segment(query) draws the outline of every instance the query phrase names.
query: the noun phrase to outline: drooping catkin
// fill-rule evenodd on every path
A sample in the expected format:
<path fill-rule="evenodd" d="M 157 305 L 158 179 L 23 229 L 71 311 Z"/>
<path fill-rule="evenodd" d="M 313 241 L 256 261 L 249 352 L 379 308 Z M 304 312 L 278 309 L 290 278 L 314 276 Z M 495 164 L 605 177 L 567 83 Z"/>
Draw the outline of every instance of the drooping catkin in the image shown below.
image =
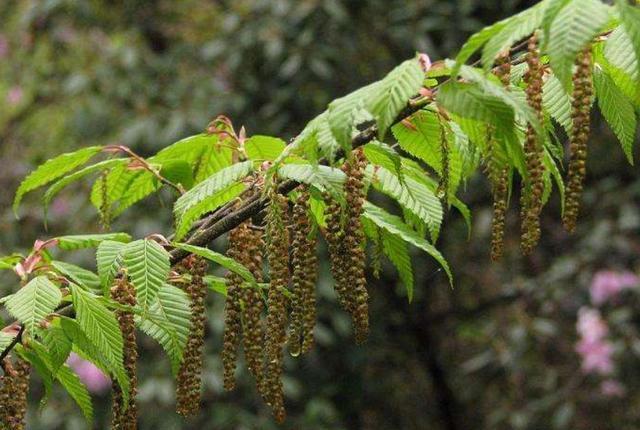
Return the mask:
<path fill-rule="evenodd" d="M 100 220 L 103 227 L 106 231 L 110 228 L 111 218 L 111 206 L 109 202 L 108 183 L 109 171 L 103 171 L 101 174 L 99 179 L 100 183 L 100 193 L 101 197 L 100 210 Z"/>
<path fill-rule="evenodd" d="M 365 197 L 364 172 L 366 161 L 363 151 L 359 149 L 354 151 L 352 157 L 347 160 L 341 168 L 347 178 L 344 187 L 346 203 L 344 210 L 339 203 L 329 197 L 327 206 L 326 217 L 327 227 L 325 236 L 328 244 L 331 268 L 335 283 L 335 288 L 340 305 L 351 314 L 357 343 L 362 343 L 367 339 L 369 328 L 368 305 L 368 294 L 366 288 L 365 266 L 364 235 L 361 219 Z"/>
<path fill-rule="evenodd" d="M 445 126 L 443 122 L 445 120 L 441 118 L 440 127 L 440 141 L 441 163 L 441 173 L 437 191 L 438 196 L 443 204 L 447 207 L 449 199 L 448 196 L 449 187 L 450 165 L 450 149 Z"/>
<path fill-rule="evenodd" d="M 227 295 L 225 305 L 222 359 L 223 363 L 223 377 L 224 389 L 228 391 L 235 389 L 235 375 L 238 347 L 240 343 L 242 326 L 241 319 L 242 308 L 241 304 L 242 296 L 242 279 L 237 273 L 229 272 L 227 276 Z M 227 254 L 230 258 L 238 259 L 242 253 L 242 249 L 246 246 L 246 236 L 247 226 L 242 224 L 229 233 L 229 244 Z"/>
<path fill-rule="evenodd" d="M 262 393 L 266 402 L 272 409 L 277 422 L 283 422 L 286 415 L 284 404 L 284 394 L 282 380 L 283 348 L 286 342 L 286 297 L 284 292 L 287 288 L 290 280 L 289 259 L 288 200 L 283 196 L 274 192 L 270 195 L 270 202 L 266 218 L 266 238 L 270 280 L 268 295 L 268 309 L 266 322 L 265 359 Z"/>
<path fill-rule="evenodd" d="M 587 143 L 589 139 L 591 103 L 593 94 L 591 64 L 591 47 L 589 46 L 578 55 L 577 65 L 573 78 L 572 121 L 573 125 L 570 138 L 570 158 L 565 197 L 565 209 L 563 219 L 563 223 L 567 231 L 573 232 L 576 226 L 584 180 L 586 176 Z"/>
<path fill-rule="evenodd" d="M 14 365 L 7 356 L 0 364 L 3 370 L 4 375 L 0 377 L 0 429 L 5 430 L 21 430 L 25 429 L 25 421 L 30 374 L 30 364 L 21 359 L 17 359 Z"/>
<path fill-rule="evenodd" d="M 315 252 L 317 236 L 310 237 L 312 233 L 312 228 L 308 213 L 309 209 L 309 194 L 307 190 L 303 189 L 295 202 L 293 209 L 292 254 L 292 280 L 291 319 L 289 331 L 289 351 L 294 356 L 307 352 L 312 348 L 314 341 L 313 332 L 315 324 L 316 312 L 315 284 L 317 275 L 317 258 Z"/>
<path fill-rule="evenodd" d="M 524 254 L 530 254 L 539 241 L 540 235 L 540 223 L 539 219 L 543 204 L 544 182 L 543 178 L 544 172 L 543 158 L 544 154 L 543 142 L 533 126 L 529 124 L 526 131 L 524 147 L 525 159 L 528 175 L 523 182 L 521 198 L 521 218 L 522 222 L 521 231 L 521 247 Z M 528 69 L 524 77 L 527 86 L 526 91 L 527 101 L 529 105 L 536 114 L 538 120 L 541 124 L 543 120 L 542 102 L 543 68 L 538 47 L 537 37 L 535 33 L 528 41 L 527 63 Z"/>
<path fill-rule="evenodd" d="M 488 174 L 492 189 L 493 203 L 493 214 L 491 234 L 491 259 L 496 262 L 502 257 L 504 250 L 505 221 L 508 203 L 508 168 L 498 158 L 496 154 L 497 150 L 496 146 L 498 143 L 495 137 L 495 130 L 491 129 L 488 132 Z M 496 76 L 500 79 L 502 84 L 507 88 L 510 84 L 511 65 L 508 50 L 498 58 L 498 66 L 495 72 Z"/>
<path fill-rule="evenodd" d="M 115 380 L 113 383 L 113 409 L 112 428 L 120 430 L 133 430 L 137 428 L 137 407 L 136 403 L 137 385 L 137 379 L 136 364 L 138 355 L 137 350 L 134 315 L 132 310 L 122 310 L 118 309 L 115 313 L 123 336 L 123 365 L 129 381 L 129 396 L 128 401 L 125 405 L 122 391 L 119 385 Z M 115 285 L 111 289 L 111 296 L 115 302 L 124 305 L 133 307 L 136 303 L 135 289 L 125 276 L 121 275 L 115 282 Z"/>
<path fill-rule="evenodd" d="M 202 383 L 203 353 L 206 320 L 205 303 L 207 288 L 203 278 L 206 274 L 208 267 L 207 261 L 202 257 L 191 255 L 183 260 L 175 267 L 179 274 L 190 274 L 190 281 L 184 288 L 190 300 L 191 320 L 191 327 L 183 355 L 183 359 L 178 372 L 176 391 L 176 411 L 183 416 L 192 416 L 197 414 L 200 410 Z"/>

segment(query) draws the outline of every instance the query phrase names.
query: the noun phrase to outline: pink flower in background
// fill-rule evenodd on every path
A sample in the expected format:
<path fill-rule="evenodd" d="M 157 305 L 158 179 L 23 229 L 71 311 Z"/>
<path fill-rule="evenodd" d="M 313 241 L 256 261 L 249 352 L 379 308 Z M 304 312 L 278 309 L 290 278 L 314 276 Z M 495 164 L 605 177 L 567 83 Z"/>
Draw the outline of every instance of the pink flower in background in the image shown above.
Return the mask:
<path fill-rule="evenodd" d="M 19 104 L 22 100 L 24 95 L 23 89 L 19 86 L 14 86 L 9 89 L 9 90 L 6 97 L 6 102 L 10 105 L 14 106 Z"/>
<path fill-rule="evenodd" d="M 111 381 L 103 372 L 92 363 L 83 359 L 74 353 L 71 353 L 67 361 L 67 363 L 76 373 L 82 382 L 86 385 L 88 390 L 92 393 L 100 393 L 105 391 L 111 387 Z"/>
<path fill-rule="evenodd" d="M 625 395 L 626 391 L 625 387 L 619 381 L 612 379 L 607 380 L 603 381 L 600 387 L 603 395 L 609 397 L 622 397 Z"/>
<path fill-rule="evenodd" d="M 613 346 L 606 338 L 608 331 L 608 327 L 602 318 L 598 310 L 584 307 L 579 310 L 577 325 L 577 329 L 580 339 L 576 346 L 576 351 L 582 356 L 582 370 L 586 373 L 597 373 L 603 375 L 607 375 L 613 372 L 614 368 L 614 364 L 612 358 L 614 350 Z"/>
<path fill-rule="evenodd" d="M 7 37 L 2 34 L 0 34 L 0 59 L 4 58 L 9 52 L 9 43 Z"/>
<path fill-rule="evenodd" d="M 590 288 L 591 301 L 596 306 L 601 305 L 611 299 L 615 298 L 622 291 L 640 285 L 640 278 L 633 273 L 628 271 L 624 272 L 605 271 L 601 271 L 596 273 L 592 281 Z"/>

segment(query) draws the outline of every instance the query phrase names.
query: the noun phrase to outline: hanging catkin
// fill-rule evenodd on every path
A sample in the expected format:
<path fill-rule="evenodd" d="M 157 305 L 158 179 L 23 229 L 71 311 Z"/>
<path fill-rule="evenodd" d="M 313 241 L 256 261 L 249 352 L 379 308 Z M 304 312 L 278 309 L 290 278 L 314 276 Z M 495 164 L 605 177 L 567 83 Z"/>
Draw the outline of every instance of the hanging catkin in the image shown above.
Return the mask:
<path fill-rule="evenodd" d="M 440 118 L 440 141 L 441 163 L 441 173 L 437 191 L 438 196 L 445 207 L 448 206 L 449 197 L 448 197 L 450 174 L 450 149 L 445 126 L 444 123 L 444 118 Z"/>
<path fill-rule="evenodd" d="M 137 392 L 137 379 L 136 364 L 138 355 L 136 341 L 134 315 L 132 310 L 118 310 L 115 312 L 123 338 L 124 343 L 123 348 L 123 363 L 125 371 L 129 381 L 129 396 L 128 401 L 125 405 L 122 391 L 118 383 L 113 381 L 113 413 L 112 428 L 120 430 L 133 430 L 137 428 L 137 408 L 135 400 Z M 126 276 L 121 276 L 115 281 L 115 285 L 111 289 L 111 296 L 116 303 L 132 307 L 136 305 L 135 290 L 132 284 L 127 280 Z"/>
<path fill-rule="evenodd" d="M 25 420 L 27 405 L 27 395 L 29 386 L 30 372 L 30 364 L 21 359 L 17 359 L 14 366 L 8 356 L 1 364 L 4 375 L 0 377 L 0 429 L 5 430 L 21 430 L 25 429 Z"/>
<path fill-rule="evenodd" d="M 340 204 L 330 198 L 328 200 L 326 222 L 327 222 L 326 237 L 328 245 L 332 272 L 335 282 L 335 288 L 339 301 L 343 308 L 351 314 L 357 343 L 363 343 L 367 338 L 369 329 L 368 306 L 368 294 L 366 289 L 364 239 L 364 234 L 360 218 L 362 214 L 365 196 L 364 191 L 364 170 L 366 166 L 366 160 L 362 149 L 357 149 L 341 168 L 346 177 L 344 189 L 345 193 L 346 204 L 343 212 Z"/>
<path fill-rule="evenodd" d="M 317 260 L 315 252 L 317 236 L 310 237 L 312 231 L 309 216 L 309 194 L 307 190 L 303 189 L 295 202 L 293 210 L 292 251 L 292 279 L 291 320 L 289 334 L 289 351 L 294 356 L 308 352 L 314 344 L 313 331 L 315 325 L 316 311 L 315 285 L 317 274 Z"/>
<path fill-rule="evenodd" d="M 522 222 L 521 245 L 522 250 L 525 255 L 530 254 L 539 241 L 540 235 L 540 223 L 539 219 L 543 204 L 544 183 L 543 178 L 544 170 L 543 159 L 544 153 L 543 142 L 533 126 L 529 124 L 526 131 L 524 150 L 528 176 L 523 182 L 521 198 L 521 218 Z M 537 38 L 535 34 L 528 41 L 527 63 L 528 67 L 524 80 L 527 85 L 526 90 L 527 101 L 529 105 L 536 114 L 538 121 L 543 124 L 542 102 L 543 69 L 541 64 Z"/>
<path fill-rule="evenodd" d="M 566 196 L 563 223 L 568 232 L 573 232 L 576 226 L 584 180 L 586 175 L 587 142 L 589 137 L 591 104 L 593 92 L 591 70 L 591 47 L 589 46 L 578 55 L 576 71 L 573 76 L 572 125 L 573 125 L 570 138 L 570 156 L 569 169 L 566 187 Z"/>
<path fill-rule="evenodd" d="M 227 276 L 227 295 L 225 305 L 223 342 L 222 358 L 223 364 L 223 380 L 225 390 L 229 391 L 235 389 L 235 375 L 238 347 L 240 343 L 242 326 L 241 321 L 242 278 L 235 273 L 229 272 Z M 230 258 L 238 259 L 243 252 L 243 247 L 246 247 L 246 239 L 247 226 L 242 224 L 229 233 L 229 244 L 227 254 Z"/>
<path fill-rule="evenodd" d="M 190 281 L 184 288 L 190 300 L 191 320 L 191 327 L 183 355 L 183 360 L 178 372 L 176 391 L 176 411 L 183 416 L 192 416 L 197 414 L 200 408 L 202 385 L 203 351 L 206 319 L 205 302 L 207 288 L 203 279 L 206 274 L 208 267 L 207 261 L 200 256 L 190 255 L 176 266 L 177 273 L 190 275 Z"/>
<path fill-rule="evenodd" d="M 493 205 L 493 214 L 491 236 L 491 259 L 496 262 L 502 257 L 504 249 L 504 239 L 506 214 L 508 203 L 508 168 L 498 159 L 496 147 L 498 143 L 495 137 L 495 130 L 490 129 L 488 132 L 488 175 L 492 187 Z M 510 84 L 511 65 L 508 50 L 498 58 L 498 66 L 495 74 L 507 89 Z"/>
<path fill-rule="evenodd" d="M 266 236 L 270 281 L 268 293 L 268 310 L 266 323 L 265 362 L 262 393 L 267 404 L 272 408 L 276 421 L 281 423 L 285 420 L 284 396 L 282 380 L 283 348 L 286 342 L 286 297 L 284 292 L 287 288 L 290 280 L 289 259 L 288 200 L 283 196 L 274 192 L 270 195 L 270 202 L 266 219 Z"/>

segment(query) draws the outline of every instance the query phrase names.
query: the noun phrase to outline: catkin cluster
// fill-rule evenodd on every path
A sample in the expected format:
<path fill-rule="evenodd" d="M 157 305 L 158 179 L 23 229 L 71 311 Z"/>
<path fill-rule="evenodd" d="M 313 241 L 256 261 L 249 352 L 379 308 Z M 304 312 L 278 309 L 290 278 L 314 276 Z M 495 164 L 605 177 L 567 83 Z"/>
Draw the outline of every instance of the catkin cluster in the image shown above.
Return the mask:
<path fill-rule="evenodd" d="M 496 145 L 498 144 L 494 134 L 494 130 L 488 130 L 488 176 L 492 187 L 493 205 L 493 214 L 491 236 L 491 259 L 496 262 L 502 257 L 504 248 L 505 221 L 508 202 L 508 168 L 498 159 Z M 508 88 L 510 84 L 511 65 L 508 50 L 498 58 L 498 66 L 495 73 L 503 85 Z"/>
<path fill-rule="evenodd" d="M 265 355 L 265 363 L 262 387 L 261 391 L 266 403 L 272 408 L 276 421 L 283 422 L 285 418 L 283 383 L 281 379 L 282 375 L 283 348 L 286 342 L 286 325 L 287 321 L 286 308 L 286 297 L 284 292 L 287 288 L 290 280 L 289 259 L 288 201 L 286 197 L 273 192 L 266 219 L 267 254 L 269 267 L 270 283 L 268 293 L 268 310 L 266 324 L 267 333 L 264 351 Z"/>
<path fill-rule="evenodd" d="M 256 380 L 258 387 L 262 382 L 262 345 L 264 334 L 261 318 L 263 307 L 262 298 L 259 291 L 253 288 L 243 288 L 243 279 L 237 274 L 230 272 L 227 276 L 227 298 L 225 306 L 225 325 L 222 356 L 224 371 L 224 386 L 227 391 L 235 388 L 235 375 L 237 351 L 242 336 L 245 355 L 248 367 Z M 230 232 L 227 255 L 249 269 L 259 283 L 262 278 L 262 260 L 263 244 L 261 232 L 250 229 L 249 223 L 243 223 Z"/>
<path fill-rule="evenodd" d="M 292 225 L 292 281 L 291 320 L 289 332 L 289 351 L 294 357 L 311 350 L 314 342 L 313 332 L 316 318 L 316 308 L 315 285 L 317 274 L 317 258 L 315 253 L 317 237 L 314 233 L 313 237 L 309 214 L 309 194 L 307 190 L 303 190 L 296 200 L 293 208 Z"/>
<path fill-rule="evenodd" d="M 191 255 L 183 260 L 176 268 L 179 274 L 191 274 L 190 282 L 185 287 L 185 291 L 190 299 L 191 321 L 191 328 L 184 351 L 182 363 L 178 371 L 176 393 L 176 411 L 183 416 L 191 416 L 197 414 L 200 409 L 201 392 L 202 384 L 201 376 L 203 364 L 203 351 L 206 319 L 205 302 L 207 288 L 203 279 L 206 274 L 208 267 L 207 261 L 199 256 Z"/>
<path fill-rule="evenodd" d="M 369 328 L 368 305 L 368 294 L 366 289 L 364 244 L 364 234 L 360 218 L 363 211 L 363 206 L 365 198 L 365 186 L 363 180 L 366 161 L 362 150 L 356 150 L 351 158 L 344 163 L 342 169 L 347 178 L 344 187 L 346 202 L 344 209 L 339 203 L 329 197 L 326 214 L 327 229 L 326 234 L 330 257 L 330 263 L 335 282 L 335 289 L 341 306 L 351 314 L 357 343 L 362 343 L 367 339 Z"/>
<path fill-rule="evenodd" d="M 543 204 L 544 183 L 543 179 L 544 171 L 543 159 L 544 153 L 543 142 L 533 126 L 529 124 L 526 131 L 524 147 L 524 152 L 528 175 L 523 182 L 521 200 L 521 218 L 522 222 L 521 245 L 522 250 L 525 255 L 529 254 L 538 243 L 540 236 L 540 223 L 539 219 Z M 542 101 L 543 71 L 538 44 L 537 37 L 535 33 L 528 41 L 527 65 L 528 69 L 524 77 L 526 85 L 526 93 L 528 104 L 536 114 L 540 124 L 543 120 Z"/>
<path fill-rule="evenodd" d="M 137 428 L 137 408 L 135 400 L 137 392 L 137 379 L 136 364 L 138 356 L 136 342 L 134 314 L 132 310 L 117 310 L 116 315 L 123 338 L 124 342 L 123 353 L 123 363 L 126 374 L 129 380 L 129 398 L 127 403 L 124 402 L 122 390 L 117 382 L 113 381 L 113 413 L 112 428 L 120 430 L 133 430 Z M 119 276 L 111 290 L 111 297 L 119 304 L 133 307 L 136 303 L 135 289 L 125 276 Z"/>
<path fill-rule="evenodd" d="M 593 93 L 591 70 L 591 50 L 590 46 L 579 54 L 577 61 L 577 66 L 573 78 L 572 120 L 573 124 L 570 140 L 570 156 L 569 169 L 566 187 L 566 196 L 563 223 L 568 232 L 574 232 L 578 215 L 583 184 L 586 174 L 587 145 L 590 128 L 590 119 L 591 101 Z"/>
<path fill-rule="evenodd" d="M 30 366 L 27 362 L 20 359 L 16 360 L 15 365 L 7 357 L 0 365 L 2 368 L 4 375 L 0 377 L 0 430 L 23 430 L 25 427 L 25 419 L 27 404 L 27 395 L 29 386 L 30 370 Z"/>

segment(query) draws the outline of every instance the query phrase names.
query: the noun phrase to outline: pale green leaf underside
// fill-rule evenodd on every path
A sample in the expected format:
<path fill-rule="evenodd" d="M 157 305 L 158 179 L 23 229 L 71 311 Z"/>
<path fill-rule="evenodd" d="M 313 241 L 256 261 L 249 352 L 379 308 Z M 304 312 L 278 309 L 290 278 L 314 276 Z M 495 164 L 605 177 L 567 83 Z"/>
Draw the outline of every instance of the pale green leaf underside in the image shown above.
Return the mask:
<path fill-rule="evenodd" d="M 10 297 L 5 304 L 9 312 L 24 325 L 33 334 L 35 326 L 44 320 L 49 314 L 53 312 L 62 299 L 62 295 L 59 288 L 54 284 L 45 276 L 38 276 L 32 280 Z"/>

